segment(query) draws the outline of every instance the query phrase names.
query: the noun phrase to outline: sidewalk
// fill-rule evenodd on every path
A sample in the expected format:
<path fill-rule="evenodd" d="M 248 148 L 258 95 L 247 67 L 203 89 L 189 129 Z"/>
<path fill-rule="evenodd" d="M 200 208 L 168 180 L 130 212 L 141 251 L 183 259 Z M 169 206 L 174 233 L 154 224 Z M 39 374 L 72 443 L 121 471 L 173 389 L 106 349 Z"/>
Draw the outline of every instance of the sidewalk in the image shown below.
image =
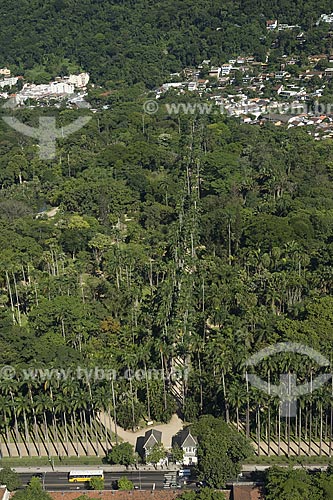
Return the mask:
<path fill-rule="evenodd" d="M 72 470 L 102 470 L 105 472 L 122 472 L 126 473 L 142 471 L 159 472 L 177 470 L 180 468 L 174 464 L 170 464 L 166 467 L 163 468 L 159 467 L 156 470 L 153 466 L 145 465 L 139 465 L 137 469 L 133 466 L 128 467 L 117 465 L 110 465 L 104 464 L 106 465 L 86 466 L 88 465 L 76 466 L 55 466 L 53 471 L 51 466 L 43 466 L 39 467 L 35 466 L 29 467 L 15 467 L 13 468 L 16 472 L 21 473 L 45 472 L 49 473 L 53 472 L 62 473 L 68 472 Z"/>

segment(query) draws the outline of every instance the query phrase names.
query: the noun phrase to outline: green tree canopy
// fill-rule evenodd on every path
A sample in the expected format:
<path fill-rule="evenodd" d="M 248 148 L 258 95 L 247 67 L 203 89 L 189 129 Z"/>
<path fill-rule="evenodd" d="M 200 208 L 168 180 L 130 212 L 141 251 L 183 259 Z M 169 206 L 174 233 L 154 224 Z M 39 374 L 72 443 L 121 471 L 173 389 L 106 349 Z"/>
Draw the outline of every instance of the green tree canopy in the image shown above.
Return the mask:
<path fill-rule="evenodd" d="M 113 464 L 118 464 L 127 466 L 135 463 L 135 459 L 134 450 L 133 446 L 129 442 L 124 442 L 117 445 L 113 446 L 111 451 L 107 456 L 108 463 Z"/>
<path fill-rule="evenodd" d="M 253 450 L 249 441 L 228 424 L 221 418 L 215 418 L 211 416 L 203 416 L 192 426 L 193 434 L 198 438 L 198 470 L 200 478 L 206 481 L 211 487 L 220 488 L 224 487 L 227 479 L 236 478 L 240 472 L 242 461 L 253 454 Z"/>

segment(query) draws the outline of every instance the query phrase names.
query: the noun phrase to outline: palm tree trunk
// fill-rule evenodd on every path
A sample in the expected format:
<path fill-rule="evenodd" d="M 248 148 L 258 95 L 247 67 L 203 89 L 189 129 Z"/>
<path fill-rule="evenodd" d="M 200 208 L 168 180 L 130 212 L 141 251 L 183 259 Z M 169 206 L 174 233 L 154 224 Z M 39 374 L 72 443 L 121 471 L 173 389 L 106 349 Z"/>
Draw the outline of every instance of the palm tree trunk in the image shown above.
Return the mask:
<path fill-rule="evenodd" d="M 19 451 L 19 455 L 21 459 L 21 457 L 20 438 L 18 426 L 18 423 L 16 411 L 12 392 L 10 392 L 13 408 L 14 419 L 15 431 L 16 438 L 17 442 L 17 446 Z"/>
<path fill-rule="evenodd" d="M 309 420 L 309 436 L 308 447 L 308 451 L 309 455 L 311 455 L 311 451 L 312 437 L 312 406 L 310 402 Z"/>
<path fill-rule="evenodd" d="M 198 359 L 199 371 L 200 389 L 200 411 L 202 415 L 203 409 L 203 389 L 202 374 L 201 359 L 200 354 L 199 352 Z"/>
<path fill-rule="evenodd" d="M 108 415 L 109 427 L 111 436 L 111 440 L 110 444 L 112 448 L 112 421 L 111 416 L 110 405 L 109 403 L 108 410 Z"/>
<path fill-rule="evenodd" d="M 106 453 L 108 453 L 109 447 L 109 442 L 108 431 L 106 423 L 106 408 L 103 408 L 103 415 L 104 425 L 105 439 Z"/>
<path fill-rule="evenodd" d="M 98 433 L 97 428 L 97 424 L 96 415 L 94 409 L 92 409 L 93 424 L 95 436 L 96 448 L 97 455 L 98 457 L 100 456 L 99 441 Z"/>
<path fill-rule="evenodd" d="M 271 416 L 270 401 L 268 404 L 268 456 L 272 455 L 271 454 Z"/>
<path fill-rule="evenodd" d="M 147 409 L 148 419 L 150 422 L 151 418 L 150 403 L 150 394 L 148 377 L 146 363 L 144 360 L 144 365 L 146 384 L 147 402 Z"/>
<path fill-rule="evenodd" d="M 313 389 L 312 382 L 312 371 L 311 369 L 310 380 L 310 392 L 311 396 L 310 403 L 309 422 L 309 443 L 308 450 L 310 456 L 311 454 L 312 434 L 312 387 Z"/>
<path fill-rule="evenodd" d="M 333 405 L 331 402 L 331 407 L 330 424 L 330 440 L 329 449 L 329 453 L 330 459 L 332 456 L 332 442 L 333 424 Z"/>
<path fill-rule="evenodd" d="M 23 415 L 25 431 L 25 438 L 28 446 L 28 455 L 31 456 L 31 447 L 30 436 L 27 423 L 26 412 L 24 408 L 23 409 Z"/>
<path fill-rule="evenodd" d="M 12 292 L 10 283 L 8 273 L 9 272 L 5 271 L 7 284 L 8 291 L 10 300 L 11 308 L 13 323 L 14 325 L 15 323 L 15 310 L 13 300 Z"/>
<path fill-rule="evenodd" d="M 320 403 L 320 440 L 319 455 L 322 456 L 322 452 L 323 436 L 323 406 L 321 402 Z"/>
<path fill-rule="evenodd" d="M 117 423 L 116 404 L 114 386 L 113 379 L 111 378 L 112 397 L 113 403 L 114 421 L 115 429 L 115 433 L 116 445 L 118 445 L 118 440 Z"/>
<path fill-rule="evenodd" d="M 21 325 L 21 319 L 20 306 L 18 294 L 17 285 L 15 275 L 13 271 L 12 274 L 14 283 L 14 287 L 16 299 L 16 303 L 18 315 L 18 323 L 20 327 Z"/>
<path fill-rule="evenodd" d="M 260 456 L 261 444 L 261 429 L 260 412 L 260 405 L 258 405 L 257 410 L 257 438 L 258 446 L 257 448 L 258 452 L 258 456 Z"/>
<path fill-rule="evenodd" d="M 301 402 L 299 402 L 299 411 L 298 434 L 298 456 L 300 456 L 301 452 L 301 448 L 302 430 L 302 415 Z"/>
<path fill-rule="evenodd" d="M 80 456 L 80 453 L 79 444 L 80 446 L 78 432 L 77 427 L 76 412 L 74 409 L 73 412 L 71 415 L 72 426 L 74 430 L 76 440 L 77 448 L 76 452 L 78 457 Z M 74 424 L 73 426 L 73 422 L 74 420 Z"/>
<path fill-rule="evenodd" d="M 164 407 L 166 410 L 167 405 L 166 398 L 166 391 L 165 376 L 164 359 L 162 349 L 161 352 L 161 357 L 162 375 L 163 382 L 164 400 Z"/>
<path fill-rule="evenodd" d="M 86 454 L 89 455 L 89 444 L 87 428 L 86 414 L 84 409 L 83 412 L 83 418 L 85 434 L 86 444 Z"/>
<path fill-rule="evenodd" d="M 281 403 L 279 403 L 278 412 L 278 456 L 282 455 L 281 454 Z"/>
<path fill-rule="evenodd" d="M 46 413 L 47 412 L 43 411 L 43 417 L 44 421 L 45 431 L 47 446 L 48 447 L 47 452 L 48 456 L 50 456 L 51 446 L 49 436 L 47 420 Z"/>
<path fill-rule="evenodd" d="M 8 445 L 9 455 L 11 457 L 10 437 L 9 432 L 8 422 L 7 420 L 6 413 L 5 411 L 3 412 L 5 425 L 6 431 L 6 437 Z"/>
<path fill-rule="evenodd" d="M 69 444 L 68 431 L 67 424 L 66 413 L 67 412 L 63 411 L 63 417 L 65 430 L 66 448 L 67 456 L 69 456 Z"/>
<path fill-rule="evenodd" d="M 224 397 L 225 405 L 225 409 L 226 421 L 228 424 L 230 420 L 229 415 L 229 406 L 226 395 L 226 390 L 225 381 L 224 370 L 222 370 L 222 384 Z"/>
<path fill-rule="evenodd" d="M 41 449 L 37 423 L 36 415 L 33 398 L 32 395 L 31 387 L 30 384 L 28 388 L 29 390 L 29 396 L 31 404 L 32 411 L 33 417 L 34 433 L 38 451 L 38 456 L 41 456 Z"/>
<path fill-rule="evenodd" d="M 246 437 L 249 438 L 250 432 L 250 407 L 249 396 L 249 392 L 248 377 L 246 372 L 246 387 L 247 397 L 246 416 Z"/>

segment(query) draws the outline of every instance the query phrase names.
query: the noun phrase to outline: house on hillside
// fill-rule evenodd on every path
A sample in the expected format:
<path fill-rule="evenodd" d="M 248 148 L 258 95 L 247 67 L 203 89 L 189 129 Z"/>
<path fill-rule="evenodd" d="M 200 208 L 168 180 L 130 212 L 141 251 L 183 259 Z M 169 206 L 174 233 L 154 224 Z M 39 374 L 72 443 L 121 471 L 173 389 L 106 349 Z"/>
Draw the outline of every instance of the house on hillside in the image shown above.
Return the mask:
<path fill-rule="evenodd" d="M 183 465 L 196 465 L 198 460 L 197 459 L 197 450 L 198 446 L 197 439 L 192 435 L 189 427 L 176 434 L 173 439 L 173 445 L 177 444 L 183 451 Z"/>
<path fill-rule="evenodd" d="M 211 68 L 209 72 L 209 76 L 212 77 L 219 78 L 221 74 L 221 67 L 211 67 Z"/>
<path fill-rule="evenodd" d="M 276 29 L 278 25 L 278 21 L 276 20 L 267 20 L 266 23 L 266 29 L 268 30 L 272 30 Z"/>
<path fill-rule="evenodd" d="M 233 68 L 232 64 L 223 64 L 221 68 L 222 72 L 222 76 L 224 76 L 229 75 L 231 71 Z"/>
<path fill-rule="evenodd" d="M 329 14 L 322 14 L 316 23 L 317 27 L 321 22 L 329 23 L 332 24 L 333 22 L 333 13 Z"/>

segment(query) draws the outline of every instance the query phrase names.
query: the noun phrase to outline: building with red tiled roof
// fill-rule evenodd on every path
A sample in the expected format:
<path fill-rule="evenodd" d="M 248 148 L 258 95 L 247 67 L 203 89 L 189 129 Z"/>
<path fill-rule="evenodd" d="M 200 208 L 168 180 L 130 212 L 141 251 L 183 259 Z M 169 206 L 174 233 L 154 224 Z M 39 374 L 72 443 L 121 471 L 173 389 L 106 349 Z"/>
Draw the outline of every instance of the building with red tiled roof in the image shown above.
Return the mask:
<path fill-rule="evenodd" d="M 49 492 L 53 500 L 75 500 L 83 495 L 87 496 L 87 499 L 114 500 L 175 500 L 183 493 L 180 491 L 169 490 L 139 491 L 135 490 L 129 491 L 117 491 L 94 491 L 84 492 L 80 491 L 74 492 Z M 230 498 L 230 491 L 224 491 L 227 500 Z M 257 500 L 257 497 L 248 497 L 252 500 Z M 7 498 L 2 498 L 0 495 L 0 500 L 7 500 Z M 241 497 L 237 500 L 244 500 Z"/>
<path fill-rule="evenodd" d="M 174 500 L 179 497 L 181 493 L 176 491 L 154 490 L 156 491 L 137 491 L 133 490 L 131 491 L 90 491 L 85 493 L 87 499 L 114 500 L 148 500 L 146 499 L 155 500 Z M 76 492 L 50 492 L 50 494 L 54 500 L 75 500 L 84 493 L 78 491 Z"/>
<path fill-rule="evenodd" d="M 10 494 L 5 486 L 0 486 L 0 500 L 8 500 L 10 496 Z"/>
<path fill-rule="evenodd" d="M 232 495 L 232 500 L 264 500 L 264 497 L 262 487 L 258 486 L 254 483 L 250 483 L 241 483 L 233 484 Z"/>

